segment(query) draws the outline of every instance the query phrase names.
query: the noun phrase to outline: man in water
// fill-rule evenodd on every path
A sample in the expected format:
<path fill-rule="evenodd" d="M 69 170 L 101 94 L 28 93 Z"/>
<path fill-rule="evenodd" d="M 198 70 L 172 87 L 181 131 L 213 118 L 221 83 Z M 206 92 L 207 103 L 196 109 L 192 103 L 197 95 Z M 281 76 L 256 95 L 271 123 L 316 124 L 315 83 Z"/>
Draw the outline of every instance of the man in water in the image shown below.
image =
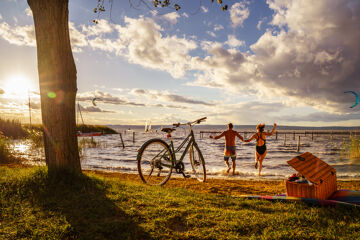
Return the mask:
<path fill-rule="evenodd" d="M 233 159 L 232 160 L 233 174 L 235 174 L 236 162 L 235 163 L 236 157 L 236 151 L 235 138 L 237 137 L 244 141 L 243 137 L 236 131 L 233 130 L 233 125 L 234 124 L 230 123 L 227 126 L 228 130 L 227 130 L 223 132 L 219 135 L 218 136 L 214 136 L 210 135 L 210 138 L 214 139 L 218 139 L 222 137 L 225 137 L 225 141 L 224 158 L 225 164 L 227 165 L 228 169 L 227 168 L 227 172 L 228 174 L 231 168 L 229 162 L 229 158 Z"/>

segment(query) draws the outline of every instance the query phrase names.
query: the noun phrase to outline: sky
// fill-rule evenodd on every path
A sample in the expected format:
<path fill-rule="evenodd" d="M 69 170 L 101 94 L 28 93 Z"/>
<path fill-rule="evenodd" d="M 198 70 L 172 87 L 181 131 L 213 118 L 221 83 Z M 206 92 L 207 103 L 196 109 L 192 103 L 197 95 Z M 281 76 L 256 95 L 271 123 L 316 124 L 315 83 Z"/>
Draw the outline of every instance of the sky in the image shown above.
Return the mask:
<path fill-rule="evenodd" d="M 360 94 L 360 0 L 262 0 L 222 1 L 229 6 L 228 11 L 222 11 L 218 3 L 209 0 L 177 1 L 181 8 L 178 12 L 171 8 L 154 8 L 149 0 L 148 5 L 135 0 L 127 1 L 113 0 L 112 6 L 105 0 L 105 12 L 99 15 L 93 12 L 98 0 L 69 0 L 69 24 L 72 47 L 77 70 L 77 80 L 78 88 L 77 99 L 85 124 L 143 124 L 147 121 L 162 125 L 193 120 L 207 116 L 207 124 L 224 124 L 231 122 L 237 125 L 261 123 L 298 126 L 360 126 L 360 105 L 351 108 L 356 102 L 356 95 Z M 29 122 L 28 100 L 30 96 L 32 121 L 41 124 L 41 116 L 37 67 L 36 44 L 32 14 L 26 0 L 0 0 L 0 117 L 5 118 L 16 118 L 25 123 Z M 98 24 L 93 23 L 94 18 L 98 20 Z M 96 98 L 95 105 L 91 101 Z"/>

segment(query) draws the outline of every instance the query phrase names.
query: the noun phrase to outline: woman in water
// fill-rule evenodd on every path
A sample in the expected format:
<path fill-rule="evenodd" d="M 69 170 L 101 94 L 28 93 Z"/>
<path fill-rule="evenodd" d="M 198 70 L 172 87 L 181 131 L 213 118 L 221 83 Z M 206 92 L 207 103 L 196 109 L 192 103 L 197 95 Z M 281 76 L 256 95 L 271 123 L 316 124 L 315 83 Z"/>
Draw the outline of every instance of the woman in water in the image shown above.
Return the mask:
<path fill-rule="evenodd" d="M 271 133 L 268 133 L 264 132 L 265 124 L 258 124 L 256 128 L 257 129 L 257 133 L 256 133 L 249 139 L 243 141 L 245 142 L 249 142 L 253 140 L 254 139 L 256 139 L 255 160 L 255 168 L 257 168 L 259 162 L 259 176 L 261 175 L 262 165 L 264 159 L 267 153 L 266 144 L 266 136 L 270 136 L 274 133 L 277 126 L 275 122 L 274 125 L 273 129 Z"/>

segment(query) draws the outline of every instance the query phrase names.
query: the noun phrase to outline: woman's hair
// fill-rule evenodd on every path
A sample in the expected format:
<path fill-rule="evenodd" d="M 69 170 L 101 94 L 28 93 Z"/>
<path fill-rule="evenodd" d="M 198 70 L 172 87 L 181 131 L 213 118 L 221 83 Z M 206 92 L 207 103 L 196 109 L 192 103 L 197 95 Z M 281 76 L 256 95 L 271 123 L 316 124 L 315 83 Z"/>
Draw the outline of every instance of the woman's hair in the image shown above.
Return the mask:
<path fill-rule="evenodd" d="M 228 128 L 231 129 L 233 128 L 233 124 L 232 123 L 228 123 Z"/>
<path fill-rule="evenodd" d="M 256 127 L 256 128 L 259 132 L 263 132 L 265 127 L 265 124 L 258 124 Z"/>

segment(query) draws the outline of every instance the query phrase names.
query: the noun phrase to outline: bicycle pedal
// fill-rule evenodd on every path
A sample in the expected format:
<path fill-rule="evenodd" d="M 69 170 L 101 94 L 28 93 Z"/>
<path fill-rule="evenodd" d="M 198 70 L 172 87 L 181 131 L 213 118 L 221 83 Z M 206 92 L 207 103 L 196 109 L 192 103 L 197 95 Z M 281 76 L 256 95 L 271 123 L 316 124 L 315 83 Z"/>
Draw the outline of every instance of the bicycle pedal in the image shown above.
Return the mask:
<path fill-rule="evenodd" d="M 186 178 L 190 178 L 192 176 L 190 175 L 185 175 L 183 171 L 182 173 L 183 177 Z"/>

